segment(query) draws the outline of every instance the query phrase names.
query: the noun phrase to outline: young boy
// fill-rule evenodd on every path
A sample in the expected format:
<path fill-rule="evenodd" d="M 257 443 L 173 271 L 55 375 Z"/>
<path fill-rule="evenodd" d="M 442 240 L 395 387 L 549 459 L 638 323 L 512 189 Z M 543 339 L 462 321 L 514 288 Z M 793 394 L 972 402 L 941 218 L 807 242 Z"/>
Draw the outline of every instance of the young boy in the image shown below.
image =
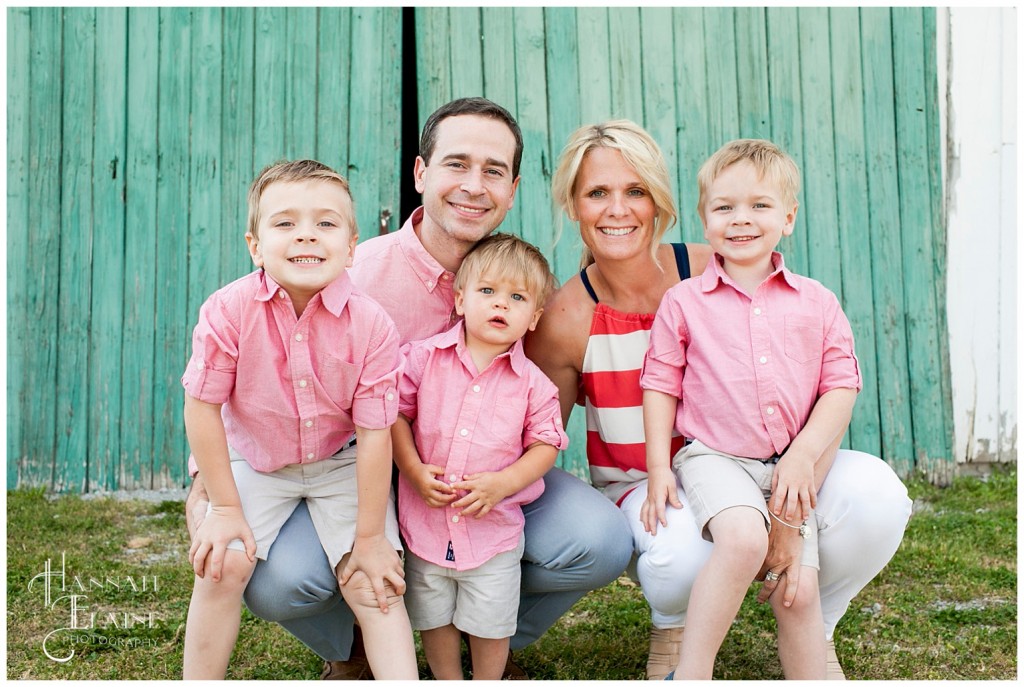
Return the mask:
<path fill-rule="evenodd" d="M 775 246 L 794 231 L 800 175 L 792 159 L 767 140 L 737 140 L 724 145 L 699 170 L 699 212 L 715 255 L 701 277 L 684 281 L 668 291 L 657 312 L 642 373 L 649 493 L 642 516 L 646 530 L 654 533 L 659 522 L 664 526 L 666 499 L 678 508 L 673 467 L 678 474 L 703 537 L 714 542 L 713 551 L 693 586 L 675 679 L 711 679 L 716 654 L 752 580 L 757 576 L 768 551 L 767 529 L 776 524 L 798 531 L 804 537 L 801 564 L 766 573 L 770 582 L 784 574 L 794 578 L 786 594 L 773 593 L 770 600 L 778 622 L 780 660 L 788 679 L 825 679 L 825 640 L 817 581 L 816 525 L 813 515 L 817 491 L 848 424 L 861 380 L 850 326 L 835 296 L 817 281 L 788 272 Z M 669 447 L 673 429 L 691 441 L 670 462 Z"/>
<path fill-rule="evenodd" d="M 375 302 L 353 288 L 347 274 L 358 237 L 348 181 L 318 161 L 304 160 L 272 165 L 263 170 L 250 187 L 247 243 L 256 271 L 216 291 L 203 306 L 193 336 L 193 353 L 184 376 L 186 429 L 193 456 L 211 498 L 208 514 L 196 533 L 188 556 L 196 574 L 186 627 L 183 675 L 185 679 L 223 678 L 239 630 L 241 597 L 258 558 L 265 558 L 280 529 L 301 499 L 305 499 L 326 557 L 336 572 L 342 595 L 361 624 L 371 670 L 378 679 L 416 679 L 418 675 L 411 628 L 401 595 L 404 587 L 399 538 L 390 487 L 390 427 L 397 415 L 397 384 L 401 366 L 395 325 Z"/>
<path fill-rule="evenodd" d="M 516 630 L 524 522 L 521 506 L 539 497 L 545 487 L 541 478 L 554 464 L 558 450 L 566 448 L 556 386 L 524 355 L 521 337 L 535 327 L 555 280 L 539 250 L 516 237 L 499 233 L 482 240 L 466 257 L 454 279 L 455 309 L 464 319 L 442 334 L 403 347 L 405 365 L 400 385 L 400 415 L 392 429 L 399 480 L 399 521 L 407 548 L 406 573 L 408 607 L 414 630 L 420 630 L 424 652 L 436 680 L 463 679 L 460 631 L 469 634 L 474 679 L 500 679 L 507 660 L 510 638 Z"/>

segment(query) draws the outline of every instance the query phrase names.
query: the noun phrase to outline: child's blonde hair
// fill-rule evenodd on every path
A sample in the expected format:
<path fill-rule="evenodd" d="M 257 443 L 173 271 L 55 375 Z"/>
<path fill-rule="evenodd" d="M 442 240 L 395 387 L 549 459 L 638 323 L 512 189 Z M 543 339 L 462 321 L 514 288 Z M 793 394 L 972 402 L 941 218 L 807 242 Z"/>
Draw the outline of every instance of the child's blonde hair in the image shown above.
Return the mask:
<path fill-rule="evenodd" d="M 516 236 L 505 233 L 495 233 L 479 241 L 464 259 L 456 275 L 453 287 L 457 291 L 463 291 L 470 279 L 486 274 L 495 274 L 514 279 L 522 279 L 531 295 L 535 298 L 537 307 L 542 307 L 557 285 L 555 278 L 551 272 L 548 261 L 536 247 Z"/>
<path fill-rule="evenodd" d="M 738 139 L 729 142 L 724 145 L 703 163 L 697 175 L 699 191 L 697 207 L 699 215 L 703 218 L 707 191 L 715 180 L 726 168 L 740 161 L 749 161 L 758 173 L 759 177 L 779 189 L 784 205 L 791 206 L 796 205 L 801 182 L 799 171 L 795 162 L 791 157 L 770 141 L 762 139 Z"/>
<path fill-rule="evenodd" d="M 350 225 L 353 236 L 358 236 L 353 199 L 347 179 L 331 168 L 317 160 L 305 159 L 292 161 L 283 161 L 272 164 L 264 168 L 252 183 L 248 192 L 248 232 L 258 239 L 258 228 L 260 220 L 259 205 L 263 193 L 271 184 L 281 182 L 299 182 L 309 180 L 316 180 L 337 183 L 343 188 L 350 201 L 350 216 L 346 218 Z"/>
<path fill-rule="evenodd" d="M 579 128 L 572 135 L 561 153 L 557 167 L 552 179 L 552 196 L 554 201 L 573 222 L 577 220 L 574 196 L 580 168 L 587 153 L 596 148 L 609 148 L 619 151 L 627 163 L 635 169 L 650 194 L 655 206 L 654 237 L 651 246 L 651 254 L 656 263 L 658 246 L 663 235 L 676 222 L 677 214 L 668 169 L 663 155 L 658 145 L 647 131 L 632 121 L 622 119 L 587 125 Z M 589 249 L 584 245 L 581 258 L 581 269 L 594 262 Z"/>

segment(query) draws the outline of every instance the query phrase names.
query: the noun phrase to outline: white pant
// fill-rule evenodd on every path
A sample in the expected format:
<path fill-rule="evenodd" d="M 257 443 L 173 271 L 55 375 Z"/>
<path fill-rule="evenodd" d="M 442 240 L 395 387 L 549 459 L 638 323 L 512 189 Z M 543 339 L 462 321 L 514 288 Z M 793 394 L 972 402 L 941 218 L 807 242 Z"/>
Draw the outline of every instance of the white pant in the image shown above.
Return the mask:
<path fill-rule="evenodd" d="M 820 564 L 819 583 L 826 638 L 831 639 L 836 625 L 854 598 L 885 566 L 898 548 L 911 513 L 912 503 L 903 484 L 889 466 L 878 458 L 859 451 L 840 450 L 817 498 L 818 543 Z M 652 609 L 652 624 L 660 629 L 685 626 L 687 604 L 694 581 L 711 553 L 712 545 L 701 537 L 681 486 L 677 486 L 677 494 L 684 507 L 680 510 L 666 506 L 668 527 L 658 527 L 657 537 L 645 532 L 640 521 L 640 511 L 648 493 L 646 479 L 620 504 L 633 532 L 637 578 Z"/>

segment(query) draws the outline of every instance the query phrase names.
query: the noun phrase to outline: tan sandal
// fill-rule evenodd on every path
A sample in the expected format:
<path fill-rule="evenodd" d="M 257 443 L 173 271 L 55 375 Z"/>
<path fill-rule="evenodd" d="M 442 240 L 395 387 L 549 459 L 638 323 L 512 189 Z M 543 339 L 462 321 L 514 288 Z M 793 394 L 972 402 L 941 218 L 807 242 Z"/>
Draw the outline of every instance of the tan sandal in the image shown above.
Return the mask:
<path fill-rule="evenodd" d="M 681 642 L 684 628 L 670 628 L 664 629 L 652 627 L 650 634 L 650 646 L 646 672 L 648 680 L 664 680 L 677 666 L 680 660 Z"/>
<path fill-rule="evenodd" d="M 826 642 L 826 680 L 847 680 L 838 658 L 835 647 L 834 641 L 830 640 Z"/>

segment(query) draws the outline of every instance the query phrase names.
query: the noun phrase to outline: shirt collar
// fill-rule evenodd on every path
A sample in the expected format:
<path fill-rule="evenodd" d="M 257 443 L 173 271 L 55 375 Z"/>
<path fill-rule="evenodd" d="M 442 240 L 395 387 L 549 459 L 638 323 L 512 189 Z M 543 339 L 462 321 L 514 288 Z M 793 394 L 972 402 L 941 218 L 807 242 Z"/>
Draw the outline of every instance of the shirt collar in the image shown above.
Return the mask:
<path fill-rule="evenodd" d="M 716 253 L 708 263 L 707 267 L 701 276 L 701 290 L 706 293 L 713 291 L 720 283 L 735 286 L 735 282 L 726 273 L 721 263 L 723 258 Z M 765 281 L 780 278 L 794 290 L 799 290 L 799 285 L 793 274 L 785 267 L 783 255 L 777 251 L 773 251 L 771 257 L 774 270 Z"/>
<path fill-rule="evenodd" d="M 414 210 L 399 232 L 399 244 L 413 272 L 430 293 L 437 287 L 443 275 L 447 272 L 444 267 L 439 264 L 436 259 L 427 252 L 414 228 L 417 224 L 421 223 L 425 209 L 421 206 Z M 453 281 L 454 275 L 448 281 Z"/>
<path fill-rule="evenodd" d="M 465 340 L 464 320 L 460 319 L 453 327 L 441 334 L 435 340 L 435 347 L 439 349 L 454 348 L 457 355 L 461 358 L 469 355 Z M 498 355 L 495 359 L 508 357 L 511 368 L 518 376 L 522 376 L 525 372 L 528 360 L 525 354 L 522 339 L 518 339 L 507 352 Z"/>
<path fill-rule="evenodd" d="M 310 300 L 310 304 L 319 296 L 325 308 L 336 317 L 340 316 L 352 293 L 352 282 L 346 270 Z M 286 295 L 286 292 L 265 270 L 261 269 L 261 285 L 254 297 L 256 301 L 267 302 L 278 296 L 278 294 Z"/>

